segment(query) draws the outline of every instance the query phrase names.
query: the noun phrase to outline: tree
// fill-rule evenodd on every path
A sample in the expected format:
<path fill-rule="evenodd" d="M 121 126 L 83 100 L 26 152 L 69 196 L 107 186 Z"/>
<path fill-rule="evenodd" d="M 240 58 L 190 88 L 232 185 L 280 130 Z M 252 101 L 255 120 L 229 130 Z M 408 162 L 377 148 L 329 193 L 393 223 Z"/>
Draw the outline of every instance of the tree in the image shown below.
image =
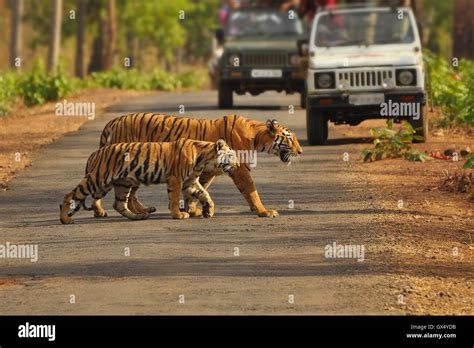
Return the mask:
<path fill-rule="evenodd" d="M 460 58 L 474 59 L 474 32 L 473 28 L 474 14 L 474 1 L 470 0 L 455 0 L 454 5 L 453 37 L 453 57 Z"/>
<path fill-rule="evenodd" d="M 77 16 L 76 39 L 76 58 L 75 63 L 76 61 L 75 71 L 77 77 L 83 78 L 85 74 L 84 67 L 84 56 L 85 34 L 85 19 L 87 8 L 87 0 L 77 0 Z"/>
<path fill-rule="evenodd" d="M 12 3 L 12 27 L 11 31 L 10 52 L 10 67 L 13 68 L 17 67 L 16 62 L 17 58 L 21 58 L 22 38 L 22 20 L 24 9 L 24 0 L 13 0 Z"/>
<path fill-rule="evenodd" d="M 60 47 L 61 32 L 62 14 L 62 0 L 52 0 L 52 15 L 50 27 L 50 33 L 49 37 L 50 39 L 48 53 L 48 59 L 47 68 L 49 72 L 53 72 L 56 68 L 58 63 Z"/>
<path fill-rule="evenodd" d="M 183 24 L 189 19 L 190 13 L 189 11 L 190 7 L 188 0 L 176 0 L 172 1 L 126 1 L 124 4 L 123 13 L 121 13 L 121 21 L 140 39 L 146 39 L 158 47 L 160 56 L 164 59 L 167 70 L 171 70 L 171 63 L 176 61 L 175 53 L 175 49 L 185 44 L 186 40 L 186 32 Z M 184 15 L 184 19 L 179 18 Z"/>
<path fill-rule="evenodd" d="M 107 7 L 107 38 L 105 47 L 104 58 L 104 69 L 110 69 L 113 67 L 114 61 L 115 48 L 117 36 L 116 19 L 116 11 L 115 0 L 108 0 Z"/>

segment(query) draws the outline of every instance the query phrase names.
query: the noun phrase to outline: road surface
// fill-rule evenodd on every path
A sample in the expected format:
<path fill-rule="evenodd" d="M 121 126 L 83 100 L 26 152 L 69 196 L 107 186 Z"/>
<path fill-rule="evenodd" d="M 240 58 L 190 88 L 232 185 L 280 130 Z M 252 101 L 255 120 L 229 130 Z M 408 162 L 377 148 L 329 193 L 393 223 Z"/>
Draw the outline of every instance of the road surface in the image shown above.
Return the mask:
<path fill-rule="evenodd" d="M 0 244 L 37 244 L 39 253 L 37 263 L 24 259 L 0 259 L 0 314 L 385 314 L 388 306 L 395 306 L 395 298 L 390 285 L 392 271 L 384 266 L 379 254 L 371 252 L 371 233 L 382 228 L 378 218 L 382 213 L 367 190 L 367 178 L 352 164 L 359 159 L 360 147 L 354 145 L 354 139 L 331 140 L 329 146 L 307 147 L 305 128 L 305 111 L 298 108 L 299 97 L 270 93 L 257 97 L 236 97 L 233 112 L 262 121 L 275 118 L 296 132 L 305 150 L 299 161 L 288 167 L 275 156 L 260 155 L 253 175 L 264 206 L 280 211 L 278 219 L 259 218 L 253 214 L 229 178 L 222 176 L 216 179 L 210 190 L 216 204 L 216 216 L 211 219 L 172 220 L 167 207 L 166 185 L 152 186 L 139 190 L 140 201 L 157 206 L 158 212 L 146 221 L 129 221 L 112 210 L 112 194 L 104 200 L 110 217 L 95 220 L 90 212 L 80 211 L 75 217 L 75 225 L 60 225 L 58 207 L 62 197 L 80 181 L 88 155 L 98 147 L 100 133 L 106 122 L 121 114 L 139 111 L 152 111 L 177 114 L 182 104 L 188 117 L 215 118 L 223 116 L 224 112 L 216 108 L 217 96 L 215 91 L 180 93 L 158 93 L 136 98 L 85 124 L 80 131 L 69 134 L 38 152 L 31 167 L 9 183 L 9 190 L 0 194 Z M 364 246 L 364 259 L 325 257 L 325 247 L 334 244 Z M 331 128 L 330 138 L 341 138 L 341 130 Z M 349 154 L 349 161 L 344 161 L 344 152 Z M 404 312 L 396 309 L 392 314 Z"/>

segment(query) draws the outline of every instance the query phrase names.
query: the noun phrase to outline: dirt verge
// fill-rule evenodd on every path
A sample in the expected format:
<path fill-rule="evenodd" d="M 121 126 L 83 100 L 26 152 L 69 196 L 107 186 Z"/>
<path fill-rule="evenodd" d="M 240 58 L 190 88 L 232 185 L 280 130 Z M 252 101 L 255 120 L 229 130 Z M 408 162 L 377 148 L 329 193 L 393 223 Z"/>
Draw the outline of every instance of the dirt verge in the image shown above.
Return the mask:
<path fill-rule="evenodd" d="M 33 151 L 60 138 L 66 133 L 78 130 L 89 118 L 85 116 L 55 116 L 56 102 L 49 102 L 44 105 L 28 108 L 19 102 L 8 115 L 0 118 L 0 189 L 6 190 L 8 181 L 16 174 L 31 164 L 31 158 Z M 127 90 L 97 89 L 89 89 L 80 91 L 65 99 L 69 102 L 84 102 L 95 103 L 95 113 L 98 117 L 109 106 L 121 102 L 127 98 L 148 93 L 150 92 Z M 63 99 L 57 102 L 62 103 Z"/>

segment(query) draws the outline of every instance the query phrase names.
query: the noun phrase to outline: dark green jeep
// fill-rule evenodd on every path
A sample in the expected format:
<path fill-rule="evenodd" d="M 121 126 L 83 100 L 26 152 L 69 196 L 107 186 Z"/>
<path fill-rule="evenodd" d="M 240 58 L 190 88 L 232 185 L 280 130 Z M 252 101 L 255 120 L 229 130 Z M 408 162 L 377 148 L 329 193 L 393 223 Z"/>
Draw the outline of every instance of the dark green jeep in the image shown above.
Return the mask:
<path fill-rule="evenodd" d="M 292 11 L 283 12 L 270 8 L 248 8 L 234 11 L 229 14 L 226 26 L 218 39 L 223 40 L 224 50 L 220 58 L 215 76 L 215 82 L 218 89 L 218 104 L 221 109 L 233 107 L 233 92 L 242 95 L 248 92 L 255 96 L 268 90 L 285 91 L 288 95 L 296 92 L 301 94 L 301 105 L 305 107 L 306 95 L 306 78 L 307 64 L 302 47 L 307 40 L 307 32 L 305 23 Z"/>

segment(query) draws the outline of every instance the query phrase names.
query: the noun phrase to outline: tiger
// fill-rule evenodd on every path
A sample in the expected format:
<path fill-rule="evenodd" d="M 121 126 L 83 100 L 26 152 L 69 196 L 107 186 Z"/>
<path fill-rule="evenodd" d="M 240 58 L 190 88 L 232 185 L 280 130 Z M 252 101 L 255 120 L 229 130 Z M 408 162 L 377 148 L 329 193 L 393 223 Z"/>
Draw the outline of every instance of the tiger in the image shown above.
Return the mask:
<path fill-rule="evenodd" d="M 92 153 L 88 159 L 85 171 L 85 176 L 73 190 L 64 196 L 63 202 L 60 206 L 60 220 L 64 225 L 73 223 L 72 216 L 82 207 L 87 210 L 94 210 L 95 215 L 102 217 L 107 215 L 101 204 L 101 200 L 113 187 L 115 191 L 115 201 L 113 207 L 117 212 L 131 220 L 143 220 L 149 217 L 150 213 L 145 211 L 135 212 L 129 209 L 129 200 L 131 189 L 138 189 L 140 184 L 155 184 L 166 183 L 168 188 L 169 208 L 174 219 L 184 219 L 189 218 L 189 213 L 180 210 L 179 203 L 181 191 L 185 200 L 196 199 L 202 204 L 203 217 L 212 217 L 214 213 L 214 204 L 208 192 L 199 182 L 199 177 L 203 171 L 219 175 L 223 173 L 229 173 L 239 166 L 235 151 L 230 148 L 223 139 L 219 139 L 214 143 L 181 138 L 172 142 L 144 142 L 120 143 L 104 146 Z M 94 198 L 91 208 L 86 207 L 85 200 L 89 195 Z"/>
<path fill-rule="evenodd" d="M 235 150 L 266 152 L 278 156 L 282 162 L 289 164 L 303 152 L 296 135 L 288 128 L 281 125 L 275 119 L 264 122 L 248 119 L 239 115 L 229 115 L 213 120 L 179 117 L 155 113 L 136 113 L 122 116 L 114 119 L 107 123 L 103 130 L 100 140 L 100 147 L 119 142 L 142 141 L 172 141 L 182 138 L 206 141 L 215 141 L 222 137 Z M 261 217 L 275 217 L 279 215 L 275 209 L 266 209 L 262 203 L 251 175 L 249 163 L 242 163 L 239 167 L 230 174 L 233 181 L 249 205 L 251 210 L 255 212 Z M 129 205 L 131 210 L 137 213 L 142 212 L 155 212 L 155 207 L 146 207 L 136 198 L 136 188 L 131 189 Z M 204 172 L 200 178 L 201 185 L 207 189 L 213 181 L 215 174 Z M 186 202 L 186 211 L 190 212 L 192 216 L 199 216 L 201 212 L 196 206 L 197 200 Z"/>

